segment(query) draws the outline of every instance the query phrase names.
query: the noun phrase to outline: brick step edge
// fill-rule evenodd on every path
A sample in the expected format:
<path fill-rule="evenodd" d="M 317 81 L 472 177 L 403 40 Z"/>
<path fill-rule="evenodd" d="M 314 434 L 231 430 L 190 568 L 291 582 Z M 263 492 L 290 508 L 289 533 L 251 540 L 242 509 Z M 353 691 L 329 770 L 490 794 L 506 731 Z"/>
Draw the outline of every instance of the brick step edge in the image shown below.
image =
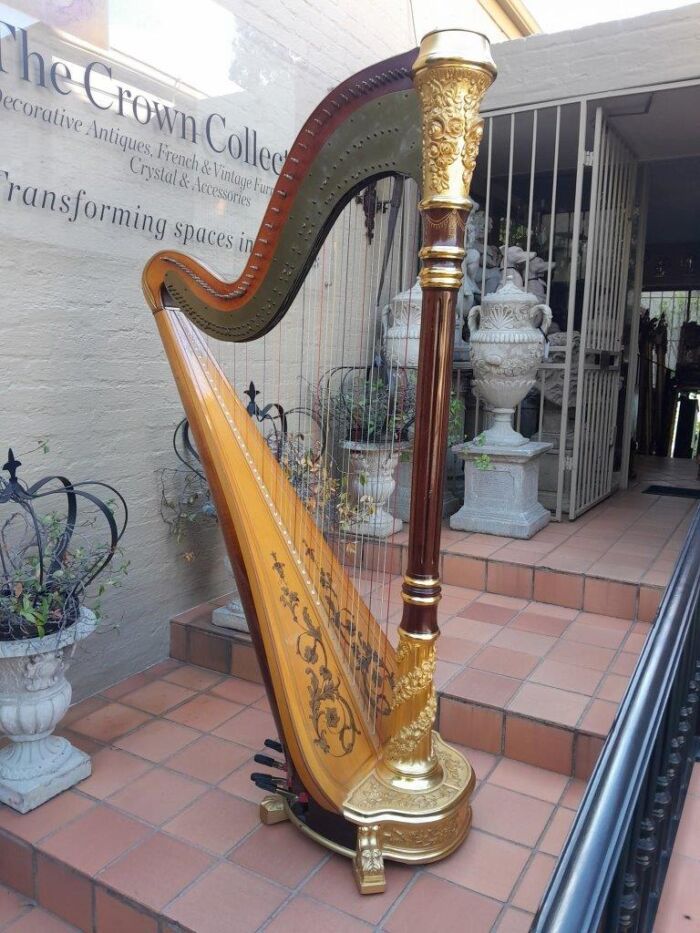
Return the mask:
<path fill-rule="evenodd" d="M 214 671 L 258 683 L 263 681 L 256 655 L 249 636 L 232 630 L 214 626 L 211 621 L 213 610 L 228 603 L 231 593 L 199 605 L 172 618 L 170 622 L 170 657 Z"/>
<path fill-rule="evenodd" d="M 447 741 L 512 759 L 541 768 L 585 780 L 590 777 L 604 743 L 604 737 L 544 720 L 539 720 L 509 711 L 462 699 L 438 691 L 439 704 L 438 708 L 437 727 L 442 737 Z"/>
<path fill-rule="evenodd" d="M 39 905 L 52 914 L 86 933 L 192 933 L 196 932 L 112 889 L 87 873 L 67 865 L 5 829 L 0 829 L 0 882 Z"/>
<path fill-rule="evenodd" d="M 469 701 L 439 691 L 438 729 L 446 740 L 517 760 L 556 772 L 584 779 L 589 777 L 604 741 L 601 737 L 549 722 L 530 718 L 504 710 Z M 249 637 L 230 630 L 218 629 L 210 623 L 211 610 L 222 601 L 215 600 L 172 619 L 170 630 L 170 655 L 174 659 L 262 684 L 262 675 Z"/>
<path fill-rule="evenodd" d="M 489 558 L 476 557 L 442 550 L 440 572 L 443 583 L 500 595 L 536 601 L 591 612 L 613 615 L 633 621 L 652 622 L 658 609 L 665 586 L 607 578 L 582 572 L 571 572 Z M 360 556 L 354 556 L 354 567 L 361 566 L 366 569 L 401 574 L 406 570 L 407 548 L 403 544 L 386 544 L 386 552 L 374 542 L 364 542 Z"/>

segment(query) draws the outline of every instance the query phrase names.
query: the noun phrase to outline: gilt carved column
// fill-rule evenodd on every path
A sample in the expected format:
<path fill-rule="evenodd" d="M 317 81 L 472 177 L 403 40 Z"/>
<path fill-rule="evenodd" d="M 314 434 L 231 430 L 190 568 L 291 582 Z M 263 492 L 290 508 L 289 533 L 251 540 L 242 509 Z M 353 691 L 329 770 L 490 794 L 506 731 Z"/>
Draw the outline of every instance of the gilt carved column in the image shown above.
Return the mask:
<path fill-rule="evenodd" d="M 438 635 L 437 608 L 440 597 L 439 565 L 442 506 L 447 439 L 456 299 L 462 280 L 466 221 L 472 204 L 468 195 L 484 124 L 478 113 L 480 101 L 496 75 L 487 38 L 479 34 L 450 30 L 429 33 L 422 41 L 413 72 L 421 110 L 423 151 L 421 212 L 423 224 L 420 283 L 423 291 L 413 463 L 421 466 L 413 469 L 408 561 L 402 589 L 404 604 L 397 655 L 398 676 L 394 699 L 394 728 L 384 757 L 390 767 L 408 782 L 429 782 L 440 778 L 431 738 L 437 704 L 433 678 L 435 667 L 435 643 Z"/>

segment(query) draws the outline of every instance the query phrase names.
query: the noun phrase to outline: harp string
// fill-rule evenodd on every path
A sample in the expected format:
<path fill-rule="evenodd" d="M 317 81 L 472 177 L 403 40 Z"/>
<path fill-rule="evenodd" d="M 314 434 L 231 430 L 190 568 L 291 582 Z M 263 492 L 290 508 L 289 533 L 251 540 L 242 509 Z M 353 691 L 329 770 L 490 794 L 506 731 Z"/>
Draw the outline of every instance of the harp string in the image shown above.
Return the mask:
<path fill-rule="evenodd" d="M 384 386 L 386 376 L 382 366 L 381 297 L 381 271 L 386 249 L 389 232 L 386 212 L 382 209 L 378 215 L 379 228 L 376 247 L 373 257 L 375 267 L 371 279 L 372 283 L 371 302 L 373 344 L 371 358 L 372 387 L 378 396 L 377 402 L 381 401 L 379 394 Z M 370 548 L 377 581 L 371 592 L 373 607 L 378 601 L 377 614 L 379 624 L 371 639 L 373 650 L 369 657 L 370 683 L 375 684 L 378 673 L 377 659 L 387 606 L 385 595 L 379 585 L 382 578 L 389 546 L 389 539 L 385 538 L 378 541 L 370 541 Z M 388 179 L 377 186 L 378 194 L 382 200 L 390 200 L 395 180 Z M 380 458 L 375 459 L 375 483 L 379 482 L 381 471 Z M 390 398 L 386 393 L 386 410 L 380 413 L 384 423 L 388 424 L 387 418 Z M 375 715 L 378 697 L 376 693 L 369 695 L 374 704 Z M 390 445 L 390 456 L 393 443 L 393 436 Z"/>
<path fill-rule="evenodd" d="M 388 573 L 388 542 L 386 542 L 383 550 L 380 574 L 382 607 L 379 616 L 381 620 L 382 631 L 376 632 L 376 641 L 374 665 L 375 669 L 374 674 L 378 676 L 378 668 L 380 661 L 384 661 L 382 647 L 382 632 L 387 639 L 389 635 L 389 619 L 391 611 L 391 603 L 393 576 Z M 399 238 L 398 249 L 396 243 L 392 244 L 388 266 L 389 296 L 391 296 L 393 288 L 401 279 L 400 259 L 401 239 Z M 392 396 L 389 392 L 387 396 L 387 409 L 386 416 L 389 424 L 395 424 L 398 404 L 398 392 Z M 384 298 L 382 283 L 377 298 L 377 313 L 380 319 L 383 312 Z M 390 385 L 395 376 L 393 369 L 393 361 L 386 360 L 389 367 L 389 372 L 388 376 Z M 399 219 L 402 223 L 405 201 L 402 196 Z M 395 435 L 392 431 L 392 449 L 391 454 L 393 457 L 393 442 Z M 391 195 L 393 200 L 393 189 L 396 182 L 392 183 Z M 407 342 L 404 349 L 407 353 Z M 375 696 L 375 703 L 379 700 Z"/>
<path fill-rule="evenodd" d="M 350 224 L 352 214 L 348 212 L 347 220 L 341 219 L 338 234 L 333 240 L 333 273 L 331 281 L 327 287 L 334 289 L 330 301 L 330 323 L 329 348 L 324 365 L 324 370 L 329 368 L 333 363 L 337 341 L 336 335 L 340 318 L 339 307 L 343 268 L 347 269 L 348 262 L 342 260 L 349 258 L 343 249 L 344 233 L 344 223 Z M 330 509 L 327 507 L 322 510 L 323 528 L 327 540 L 331 543 L 334 530 L 332 525 L 333 519 Z M 338 578 L 332 566 L 331 571 L 331 587 L 334 591 L 343 586 L 343 580 Z M 325 407 L 326 416 L 329 412 L 330 399 L 327 392 L 325 402 L 321 398 L 321 402 Z M 317 386 L 321 377 L 321 370 L 316 375 Z M 353 678 L 356 683 L 355 664 L 353 666 Z M 342 315 L 344 325 L 347 316 Z"/>
<path fill-rule="evenodd" d="M 308 452 L 303 469 L 297 472 L 297 484 L 309 499 L 316 484 L 315 500 L 304 502 L 302 496 L 288 497 L 284 472 L 273 463 L 263 463 L 262 478 L 272 493 L 302 555 L 301 528 L 311 529 L 313 548 L 324 538 L 339 560 L 326 569 L 347 618 L 364 618 L 368 610 L 378 623 L 367 635 L 370 651 L 364 672 L 355 661 L 365 646 L 358 643 L 366 631 L 359 625 L 349 629 L 349 665 L 356 686 L 362 677 L 372 685 L 381 683 L 381 666 L 387 662 L 385 636 L 395 638 L 398 590 L 391 558 L 391 538 L 383 540 L 352 528 L 352 522 L 338 523 L 323 500 L 322 478 L 311 474 L 314 469 L 327 470 L 335 482 L 340 483 L 349 457 L 333 419 L 333 396 L 338 388 L 338 376 L 326 376 L 338 366 L 356 366 L 368 373 L 368 410 L 377 409 L 378 375 L 377 363 L 382 349 L 381 310 L 392 296 L 415 282 L 418 231 L 416 187 L 405 184 L 394 239 L 390 247 L 382 295 L 377 292 L 389 230 L 388 215 L 381 211 L 375 217 L 375 236 L 371 247 L 366 242 L 363 210 L 353 200 L 340 215 L 286 318 L 259 342 L 237 344 L 205 339 L 221 371 L 225 372 L 245 408 L 249 401 L 243 397 L 252 380 L 260 394 L 256 399 L 261 407 L 276 401 L 290 412 L 289 437 L 281 441 Z M 390 427 L 396 423 L 411 378 L 397 360 L 387 364 L 382 377 L 390 384 L 382 417 Z M 368 723 L 375 723 L 379 715 L 378 694 L 370 690 L 365 700 Z M 252 431 L 270 431 L 270 425 L 249 419 L 239 428 L 248 443 Z M 378 182 L 378 198 L 390 201 L 395 181 L 388 179 Z M 317 590 L 322 594 L 320 565 L 308 567 Z M 387 445 L 388 456 L 397 454 L 396 437 L 390 430 Z M 377 482 L 382 467 L 377 457 L 369 481 Z M 320 465 L 314 463 L 315 445 L 323 452 Z M 370 440 L 369 424 L 365 422 L 362 440 Z M 304 523 L 306 512 L 313 514 L 313 523 Z M 406 364 L 409 343 L 402 350 Z M 216 375 L 220 391 L 222 377 Z"/>
<path fill-rule="evenodd" d="M 350 313 L 351 283 L 356 281 L 355 269 L 357 260 L 356 243 L 357 211 L 355 202 L 351 200 L 347 213 L 347 232 L 346 237 L 348 261 L 345 267 L 342 308 L 343 326 L 343 346 L 348 346 L 351 339 L 351 317 Z M 341 563 L 353 580 L 358 595 L 357 599 L 366 595 L 367 589 L 358 571 L 359 556 L 357 546 L 352 540 L 349 527 L 341 521 L 337 530 L 338 552 Z M 330 411 L 331 397 L 331 382 L 329 377 L 326 384 L 327 411 Z M 335 451 L 339 440 L 333 431 L 333 436 L 329 436 L 328 441 Z M 350 611 L 354 617 L 358 606 L 351 604 Z M 329 416 L 327 424 L 332 424 Z"/>
<path fill-rule="evenodd" d="M 380 305 L 397 293 L 408 287 L 413 289 L 415 267 L 418 250 L 419 225 L 417 221 L 417 195 L 412 182 L 407 181 L 404 186 L 397 225 L 400 231 L 398 244 L 394 244 L 391 254 L 391 271 L 388 282 L 389 286 L 384 296 L 380 296 Z M 402 603 L 400 592 L 396 585 L 396 575 L 393 567 L 388 567 L 388 548 L 384 556 L 382 592 L 386 595 L 386 612 L 382 614 L 384 641 L 378 635 L 378 639 L 383 647 L 378 651 L 377 665 L 386 661 L 386 651 L 389 643 L 396 643 L 398 624 L 395 620 L 401 611 Z M 407 381 L 402 390 L 404 392 L 410 391 L 411 371 L 408 367 L 408 332 L 407 330 L 403 348 L 403 370 L 399 372 L 399 364 L 391 360 L 392 378 L 400 378 L 402 374 Z M 395 423 L 399 405 L 399 391 L 395 394 L 392 415 Z"/>
<path fill-rule="evenodd" d="M 374 248 L 368 250 L 369 266 L 369 271 L 365 278 L 366 284 L 363 295 L 363 320 L 365 324 L 365 332 L 367 336 L 367 345 L 365 363 L 370 366 L 369 399 L 369 412 L 373 412 L 374 378 L 375 350 L 376 330 L 373 326 L 374 322 L 372 294 L 372 286 L 375 281 L 375 259 L 377 252 L 377 242 L 381 234 L 381 214 L 380 217 L 380 229 L 377 229 L 375 221 L 375 237 Z M 367 530 L 363 525 L 362 530 L 360 551 L 362 559 L 368 547 L 367 542 L 368 535 Z M 362 440 L 369 441 L 369 419 L 364 424 L 365 435 Z M 373 606 L 373 601 L 374 588 L 370 592 L 369 606 Z M 373 562 L 371 573 L 373 582 L 376 568 Z"/>
<path fill-rule="evenodd" d="M 387 634 L 390 592 L 383 585 L 379 588 L 380 600 L 380 607 L 378 615 L 380 622 L 375 638 L 374 650 L 371 662 L 373 669 L 372 683 L 375 683 L 379 673 L 378 667 L 381 650 L 381 633 Z M 383 236 L 383 242 L 379 257 L 379 283 L 376 294 L 375 313 L 376 320 L 375 333 L 381 340 L 383 336 L 381 326 L 382 300 L 383 302 L 381 277 L 383 260 L 389 235 L 388 217 L 383 210 L 380 214 Z M 387 561 L 389 550 L 389 538 L 381 541 L 381 548 L 377 556 L 377 564 L 379 581 L 386 581 Z M 392 405 L 392 394 L 388 391 L 386 399 L 385 423 L 391 425 L 395 424 L 396 400 L 395 396 Z M 396 254 L 395 243 L 390 243 L 390 249 L 388 267 L 392 273 Z M 393 196 L 396 181 L 392 179 L 389 186 L 389 201 Z M 390 457 L 394 456 L 394 444 L 395 436 L 392 430 L 390 448 Z M 388 374 L 388 382 L 391 387 L 392 373 L 390 368 Z M 374 694 L 375 714 L 378 696 Z M 393 285 L 393 275 L 390 274 L 390 280 Z M 377 462 L 377 471 L 380 472 L 380 466 Z"/>
<path fill-rule="evenodd" d="M 361 297 L 360 330 L 360 343 L 357 362 L 360 366 L 367 363 L 367 296 L 368 261 L 371 261 L 372 251 L 369 247 L 362 253 L 362 272 L 359 278 L 354 277 L 354 283 L 360 282 L 364 285 Z M 364 549 L 364 535 L 355 530 L 353 544 L 354 549 L 355 579 L 362 569 Z M 341 448 L 341 458 L 343 468 L 348 467 L 348 495 L 351 494 L 349 478 L 349 468 L 352 456 L 350 452 Z M 371 612 L 372 604 L 370 587 L 369 596 L 366 600 Z M 355 233 L 357 237 L 357 229 L 359 217 L 356 217 Z M 343 369 L 341 379 L 345 379 L 346 373 Z M 354 393 L 352 378 L 350 381 L 351 389 Z M 343 363 L 349 363 L 352 361 L 343 359 Z M 342 392 L 343 383 L 341 380 L 340 391 Z M 356 612 L 355 607 L 353 607 L 353 614 Z"/>

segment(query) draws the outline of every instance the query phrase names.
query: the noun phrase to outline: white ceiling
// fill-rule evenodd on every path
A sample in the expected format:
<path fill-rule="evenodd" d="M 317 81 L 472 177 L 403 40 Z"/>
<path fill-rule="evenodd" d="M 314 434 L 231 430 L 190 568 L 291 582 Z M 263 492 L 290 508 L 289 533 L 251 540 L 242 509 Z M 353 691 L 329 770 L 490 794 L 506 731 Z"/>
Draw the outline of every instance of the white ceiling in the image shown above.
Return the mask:
<path fill-rule="evenodd" d="M 687 157 L 700 155 L 700 85 L 610 99 L 604 105 L 610 124 L 616 128 L 641 161 Z"/>

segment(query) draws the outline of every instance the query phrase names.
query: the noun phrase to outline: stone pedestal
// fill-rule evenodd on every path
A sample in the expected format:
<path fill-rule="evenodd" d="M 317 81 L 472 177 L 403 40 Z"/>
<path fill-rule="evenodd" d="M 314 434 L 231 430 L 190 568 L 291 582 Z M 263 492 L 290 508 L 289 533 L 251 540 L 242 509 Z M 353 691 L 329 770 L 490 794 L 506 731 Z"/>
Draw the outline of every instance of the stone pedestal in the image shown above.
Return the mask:
<path fill-rule="evenodd" d="M 404 460 L 400 459 L 397 470 L 397 483 L 391 504 L 392 513 L 398 518 L 405 522 L 410 522 L 411 490 L 413 466 L 412 456 Z M 442 517 L 446 518 L 454 513 L 459 506 L 459 500 L 450 488 L 446 477 L 444 488 L 443 500 Z"/>
<path fill-rule="evenodd" d="M 249 629 L 244 610 L 239 595 L 235 593 L 226 605 L 216 608 L 212 614 L 212 623 L 217 626 L 249 635 Z"/>
<path fill-rule="evenodd" d="M 553 446 L 549 443 L 531 442 L 512 447 L 485 445 L 471 442 L 452 449 L 465 461 L 465 501 L 463 507 L 450 518 L 450 528 L 527 539 L 549 523 L 551 515 L 538 501 L 539 458 Z"/>

